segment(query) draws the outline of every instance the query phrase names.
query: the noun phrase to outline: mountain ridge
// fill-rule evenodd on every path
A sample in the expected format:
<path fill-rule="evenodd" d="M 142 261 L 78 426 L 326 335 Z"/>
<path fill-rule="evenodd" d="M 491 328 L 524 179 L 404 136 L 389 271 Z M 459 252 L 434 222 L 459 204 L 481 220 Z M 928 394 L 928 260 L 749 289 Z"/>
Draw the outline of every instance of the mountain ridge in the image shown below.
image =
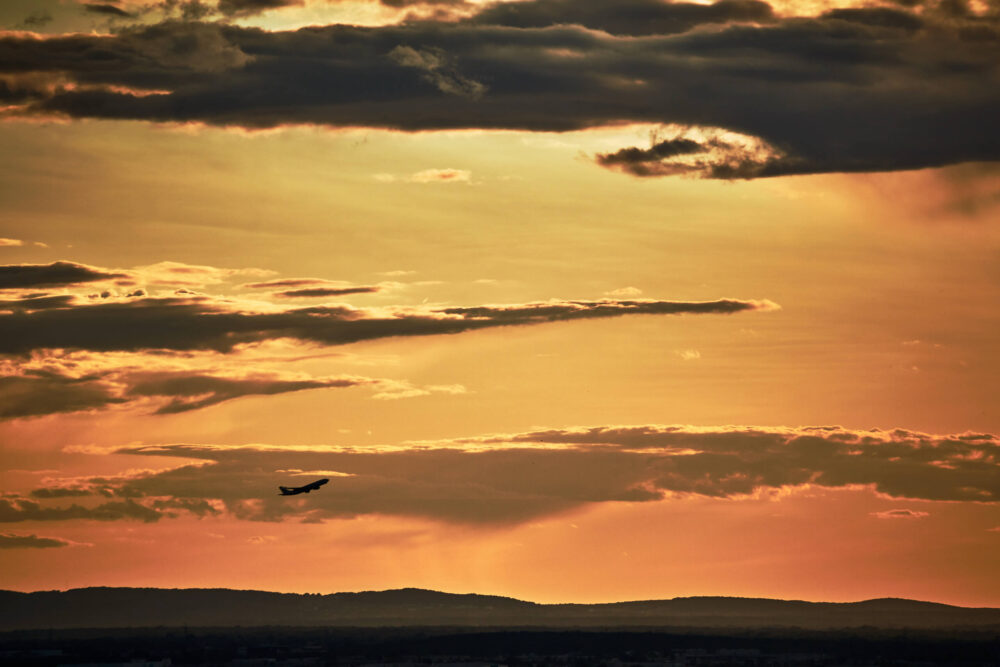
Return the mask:
<path fill-rule="evenodd" d="M 378 591 L 341 592 L 326 594 L 269 592 L 249 589 L 205 588 L 182 588 L 92 587 L 28 592 L 0 590 L 0 630 L 67 628 L 294 626 L 363 627 L 394 626 L 620 627 L 793 627 L 813 629 L 862 627 L 916 628 L 980 627 L 1000 630 L 1000 608 L 966 607 L 902 598 L 877 598 L 852 602 L 824 602 L 724 596 L 696 596 L 601 603 L 538 603 L 505 596 L 470 593 L 451 593 L 411 587 Z"/>

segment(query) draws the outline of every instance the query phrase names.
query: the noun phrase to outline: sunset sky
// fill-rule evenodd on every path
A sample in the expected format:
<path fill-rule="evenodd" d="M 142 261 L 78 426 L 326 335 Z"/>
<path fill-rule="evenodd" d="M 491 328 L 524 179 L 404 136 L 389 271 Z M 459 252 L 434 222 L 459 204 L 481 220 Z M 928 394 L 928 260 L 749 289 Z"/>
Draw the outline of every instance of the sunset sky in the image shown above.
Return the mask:
<path fill-rule="evenodd" d="M 711 594 L 844 601 L 893 596 L 1000 608 L 1000 0 L 671 1 L 659 0 L 5 0 L 0 6 L 0 588 L 27 591 L 93 586 L 221 587 L 321 593 L 406 587 L 498 594 L 542 602 L 594 602 Z M 332 480 L 313 494 L 282 498 L 276 488 Z"/>

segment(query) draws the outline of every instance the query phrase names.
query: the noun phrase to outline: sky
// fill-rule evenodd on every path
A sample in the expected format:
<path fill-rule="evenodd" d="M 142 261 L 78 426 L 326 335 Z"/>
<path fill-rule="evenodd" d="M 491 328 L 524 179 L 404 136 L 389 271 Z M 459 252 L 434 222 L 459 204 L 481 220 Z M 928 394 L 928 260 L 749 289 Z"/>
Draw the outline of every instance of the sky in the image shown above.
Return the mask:
<path fill-rule="evenodd" d="M 541 602 L 596 602 L 712 595 L 839 601 L 900 597 L 1000 608 L 1000 421 L 996 379 L 1000 373 L 1000 2 L 967 0 L 836 1 L 473 0 L 8 0 L 0 5 L 0 487 L 0 588 L 26 591 L 95 586 L 217 587 L 320 593 L 413 587 L 506 595 Z M 313 493 L 281 498 L 277 489 L 322 479 L 331 482 Z"/>

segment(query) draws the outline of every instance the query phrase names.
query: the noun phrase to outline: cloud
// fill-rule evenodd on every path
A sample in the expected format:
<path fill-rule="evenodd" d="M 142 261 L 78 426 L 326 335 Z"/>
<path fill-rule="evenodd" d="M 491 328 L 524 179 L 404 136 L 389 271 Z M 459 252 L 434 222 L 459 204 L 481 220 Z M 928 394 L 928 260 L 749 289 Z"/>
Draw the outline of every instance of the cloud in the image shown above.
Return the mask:
<path fill-rule="evenodd" d="M 452 59 L 440 48 L 429 48 L 418 50 L 407 46 L 402 45 L 394 47 L 388 54 L 388 58 L 403 67 L 414 68 L 423 72 L 423 78 L 432 84 L 443 93 L 476 99 L 482 96 L 487 90 L 486 86 L 476 81 L 463 76 L 459 74 L 452 63 Z"/>
<path fill-rule="evenodd" d="M 219 0 L 218 5 L 218 11 L 226 16 L 237 17 L 244 17 L 259 14 L 269 10 L 280 9 L 295 6 L 301 6 L 304 4 L 303 0 Z"/>
<path fill-rule="evenodd" d="M 404 381 L 350 375 L 328 376 L 310 376 L 300 373 L 245 369 L 238 371 L 187 369 L 176 367 L 157 371 L 127 366 L 115 369 L 112 361 L 102 370 L 75 372 L 70 368 L 33 368 L 29 366 L 6 371 L 16 373 L 0 377 L 0 420 L 35 417 L 53 414 L 105 410 L 113 407 L 140 409 L 156 415 L 177 414 L 202 409 L 243 397 L 275 395 L 312 389 L 366 387 L 373 389 L 375 399 L 393 399 L 427 395 L 431 393 L 465 393 L 461 385 L 417 386 Z M 50 491 L 45 497 L 82 495 L 68 489 Z"/>
<path fill-rule="evenodd" d="M 643 292 L 641 289 L 633 286 L 628 286 L 616 289 L 604 293 L 605 296 L 617 298 L 633 298 L 641 296 Z"/>
<path fill-rule="evenodd" d="M 88 483 L 110 495 L 124 498 L 205 501 L 239 519 L 263 521 L 319 520 L 368 514 L 390 514 L 469 524 L 509 524 L 605 502 L 655 502 L 696 495 L 725 499 L 743 498 L 766 491 L 800 488 L 867 488 L 893 498 L 1000 503 L 1000 438 L 978 434 L 930 435 L 908 431 L 853 431 L 835 427 L 771 428 L 738 427 L 718 428 L 649 425 L 550 430 L 375 448 L 166 445 L 123 448 L 115 453 L 185 459 L 185 464 L 169 470 L 140 472 L 114 479 L 95 478 Z M 284 499 L 271 494 L 292 470 L 335 471 L 334 480 L 305 501 Z M 917 517 L 922 513 L 895 509 L 887 515 Z"/>
<path fill-rule="evenodd" d="M 430 169 L 417 172 L 411 175 L 408 180 L 415 183 L 456 182 L 466 183 L 470 182 L 471 172 L 465 170 L 446 168 L 448 169 Z"/>
<path fill-rule="evenodd" d="M 179 357 L 158 355 L 69 353 L 55 351 L 21 359 L 0 360 L 0 420 L 18 419 L 65 413 L 126 409 L 158 415 L 169 415 L 199 410 L 244 397 L 276 395 L 307 390 L 357 387 L 370 389 L 373 400 L 399 399 L 439 394 L 463 394 L 468 392 L 463 385 L 416 385 L 405 380 L 341 374 L 325 376 L 271 369 L 259 364 L 269 361 L 284 362 L 301 360 L 303 357 L 245 357 L 234 361 L 234 368 L 220 363 L 216 355 Z M 87 495 L 86 487 L 66 486 L 42 491 L 37 497 L 53 498 Z"/>
<path fill-rule="evenodd" d="M 0 549 L 35 548 L 54 548 L 70 546 L 75 543 L 60 538 L 42 537 L 34 535 L 20 535 L 9 533 L 0 533 Z"/>
<path fill-rule="evenodd" d="M 91 13 L 118 18 L 131 18 L 133 15 L 114 4 L 106 3 L 85 3 L 81 6 L 86 12 Z"/>
<path fill-rule="evenodd" d="M 48 11 L 42 10 L 37 10 L 25 17 L 21 22 L 18 27 L 30 30 L 40 28 L 52 22 L 55 18 Z"/>
<path fill-rule="evenodd" d="M 168 373 L 152 373 L 147 375 L 139 374 L 131 377 L 132 383 L 126 394 L 131 397 L 169 398 L 168 402 L 158 408 L 154 414 L 173 414 L 200 409 L 240 397 L 256 395 L 273 395 L 310 389 L 338 387 L 353 387 L 378 382 L 369 378 L 353 377 L 342 377 L 295 379 L 282 379 L 278 373 L 259 374 L 242 377 L 226 377 L 198 374 Z"/>
<path fill-rule="evenodd" d="M 77 378 L 62 376 L 50 376 L 36 377 L 15 375 L 0 377 L 0 420 L 46 415 L 49 414 L 103 409 L 112 405 L 125 403 L 128 399 L 115 395 L 114 387 L 102 378 L 89 377 Z"/>
<path fill-rule="evenodd" d="M 905 509 L 894 509 L 885 511 L 873 512 L 872 515 L 880 519 L 911 519 L 924 518 L 930 515 L 928 512 Z"/>
<path fill-rule="evenodd" d="M 72 486 L 64 486 L 62 487 L 45 487 L 32 490 L 30 495 L 35 498 L 42 499 L 47 499 L 73 497 L 84 497 L 93 495 L 94 491 L 90 487 Z"/>
<path fill-rule="evenodd" d="M 274 273 L 268 270 L 253 268 L 230 269 L 204 265 L 194 265 L 169 261 L 163 261 L 155 264 L 137 267 L 129 271 L 128 275 L 134 282 L 153 285 L 198 288 L 218 284 L 239 276 L 266 276 Z"/>
<path fill-rule="evenodd" d="M 0 247 L 8 247 L 21 246 L 23 245 L 23 241 L 16 239 L 4 238 L 0 238 Z"/>
<path fill-rule="evenodd" d="M 69 85 L 38 84 L 5 111 L 6 116 L 127 119 L 262 128 L 296 124 L 378 127 L 411 131 L 466 128 L 569 131 L 627 122 L 721 129 L 754 139 L 767 152 L 744 154 L 743 146 L 708 146 L 703 165 L 671 169 L 665 160 L 647 161 L 647 175 L 687 174 L 726 179 L 832 172 L 892 171 L 1000 159 L 1000 139 L 991 127 L 1000 101 L 1000 21 L 996 16 L 894 9 L 834 10 L 822 16 L 772 18 L 765 3 L 729 1 L 708 5 L 630 0 L 630 4 L 674 17 L 661 25 L 625 11 L 618 3 L 539 0 L 488 7 L 470 22 L 421 21 L 375 28 L 340 25 L 311 27 L 293 32 L 268 31 L 229 24 L 174 21 L 128 28 L 111 35 L 74 34 L 43 39 L 19 33 L 0 34 L 0 74 L 63 77 Z M 599 26 L 613 18 L 629 23 L 619 30 L 656 33 L 619 36 L 564 24 L 577 20 Z M 627 173 L 641 173 L 643 164 L 611 152 L 605 157 Z M 714 21 L 715 29 L 686 29 Z M 157 95 L 135 95 L 140 90 L 167 91 Z M 505 23 L 529 22 L 533 27 L 509 27 Z"/>
<path fill-rule="evenodd" d="M 0 498 L 0 523 L 36 521 L 95 520 L 102 521 L 137 520 L 147 523 L 155 522 L 168 515 L 131 500 L 106 502 L 93 507 L 87 507 L 76 504 L 66 507 L 45 507 L 34 501 L 23 499 Z"/>
<path fill-rule="evenodd" d="M 639 177 L 650 177 L 691 174 L 712 178 L 734 179 L 738 178 L 747 179 L 769 175 L 776 175 L 783 170 L 795 171 L 797 159 L 786 156 L 773 146 L 753 137 L 724 131 L 719 128 L 695 128 L 661 141 L 654 134 L 649 148 L 628 147 L 613 152 L 596 155 L 595 161 L 601 166 Z M 686 136 L 690 131 L 704 137 L 696 141 Z"/>
<path fill-rule="evenodd" d="M 377 286 L 356 286 L 354 287 L 342 287 L 338 288 L 328 287 L 319 287 L 298 289 L 275 292 L 274 296 L 282 298 L 314 298 L 340 296 L 355 294 L 376 293 L 382 289 Z"/>
<path fill-rule="evenodd" d="M 7 310 L 0 310 L 0 354 L 21 355 L 40 349 L 73 349 L 100 352 L 155 350 L 230 352 L 240 345 L 257 344 L 276 339 L 290 339 L 330 346 L 383 338 L 453 334 L 503 326 L 523 326 L 556 322 L 635 315 L 727 314 L 776 308 L 772 302 L 725 299 L 703 302 L 607 299 L 598 301 L 566 300 L 520 304 L 429 308 L 425 307 L 361 309 L 344 304 L 288 308 L 216 298 L 192 293 L 168 297 L 109 298 L 96 300 L 50 297 L 41 300 L 23 299 L 6 302 Z"/>
<path fill-rule="evenodd" d="M 444 169 L 429 169 L 416 172 L 407 176 L 399 176 L 388 173 L 379 173 L 374 175 L 375 180 L 385 183 L 400 182 L 425 184 L 430 183 L 471 183 L 471 171 L 449 168 Z"/>
<path fill-rule="evenodd" d="M 125 274 L 108 272 L 97 268 L 65 261 L 59 261 L 44 265 L 30 264 L 8 265 L 0 265 L 0 289 L 21 289 L 73 285 L 125 277 Z M 21 245 L 17 243 L 4 245 Z"/>
<path fill-rule="evenodd" d="M 664 2 L 660 0 L 617 0 L 611 3 L 604 0 L 529 0 L 525 2 L 495 2 L 465 21 L 476 24 L 508 26 L 519 28 L 540 28 L 563 24 L 575 24 L 617 35 L 642 36 L 682 33 L 700 25 L 736 22 L 768 22 L 774 20 L 772 9 L 767 3 L 756 0 L 723 0 L 710 4 L 699 4 L 688 2 Z"/>
<path fill-rule="evenodd" d="M 857 23 L 874 27 L 898 29 L 908 31 L 917 31 L 925 26 L 925 21 L 910 12 L 897 9 L 882 7 L 853 7 L 851 8 L 838 8 L 830 10 L 823 14 L 823 18 L 837 19 L 849 22 Z"/>

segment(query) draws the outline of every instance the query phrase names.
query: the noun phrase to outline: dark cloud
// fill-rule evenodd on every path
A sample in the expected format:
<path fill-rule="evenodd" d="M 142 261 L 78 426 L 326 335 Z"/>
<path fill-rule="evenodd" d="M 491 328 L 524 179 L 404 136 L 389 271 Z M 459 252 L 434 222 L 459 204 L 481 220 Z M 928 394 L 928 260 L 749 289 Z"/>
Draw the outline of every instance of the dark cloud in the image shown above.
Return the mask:
<path fill-rule="evenodd" d="M 43 27 L 54 20 L 52 15 L 48 11 L 40 10 L 31 13 L 21 21 L 20 26 L 27 29 L 30 29 Z"/>
<path fill-rule="evenodd" d="M 611 2 L 604 0 L 530 0 L 526 2 L 500 2 L 489 5 L 466 21 L 470 23 L 525 28 L 542 28 L 555 25 L 574 24 L 618 35 L 646 36 L 682 33 L 703 24 L 722 24 L 732 22 L 766 22 L 774 19 L 770 4 L 756 0 L 721 0 L 712 4 L 699 4 L 687 2 L 665 2 L 661 0 L 618 0 Z"/>
<path fill-rule="evenodd" d="M 27 499 L 0 498 L 0 523 L 31 521 L 98 520 L 98 521 L 139 520 L 147 523 L 156 522 L 166 514 L 131 500 L 106 502 L 93 507 L 86 507 L 76 504 L 66 507 L 48 507 Z"/>
<path fill-rule="evenodd" d="M 243 17 L 258 14 L 270 10 L 302 5 L 304 0 L 219 0 L 218 5 L 218 11 L 227 16 Z"/>
<path fill-rule="evenodd" d="M 353 294 L 374 293 L 379 291 L 379 287 L 353 287 L 349 288 L 309 288 L 283 291 L 274 293 L 274 296 L 284 298 L 311 298 L 341 296 Z"/>
<path fill-rule="evenodd" d="M 836 19 L 863 24 L 876 27 L 891 28 L 912 31 L 920 30 L 925 24 L 921 18 L 909 12 L 881 7 L 863 7 L 861 8 L 841 8 L 830 10 L 822 16 L 826 18 Z"/>
<path fill-rule="evenodd" d="M 998 22 L 992 17 L 927 18 L 900 10 L 861 9 L 812 18 L 785 18 L 761 25 L 725 24 L 716 29 L 623 38 L 569 26 L 518 28 L 484 24 L 424 22 L 374 28 L 339 25 L 275 32 L 216 23 L 172 22 L 128 29 L 111 36 L 74 35 L 42 40 L 13 34 L 0 37 L 0 73 L 57 73 L 78 85 L 38 87 L 12 114 L 200 123 L 258 128 L 295 124 L 383 127 L 409 131 L 468 128 L 567 131 L 625 122 L 718 128 L 751 137 L 772 148 L 766 155 L 727 153 L 721 162 L 708 160 L 696 174 L 719 178 L 747 178 L 793 174 L 898 170 L 1000 159 L 1000 133 L 994 132 L 996 108 L 1000 108 L 1000 40 L 990 38 Z M 753 4 L 689 5 L 694 13 Z M 159 90 L 169 94 L 134 95 L 129 90 Z"/>
<path fill-rule="evenodd" d="M 307 288 L 283 291 L 274 293 L 274 296 L 285 298 L 310 298 L 325 297 L 342 296 L 354 294 L 375 293 L 380 291 L 379 286 L 357 286 L 353 287 L 335 288 L 325 287 Z"/>
<path fill-rule="evenodd" d="M 911 519 L 924 518 L 930 515 L 928 512 L 910 510 L 908 509 L 895 509 L 871 513 L 874 517 L 881 519 Z"/>
<path fill-rule="evenodd" d="M 122 9 L 116 5 L 108 3 L 84 3 L 82 6 L 85 12 L 120 18 L 132 18 L 132 14 Z"/>
<path fill-rule="evenodd" d="M 0 376 L 0 420 L 37 416 L 58 413 L 102 409 L 111 405 L 125 403 L 126 399 L 115 395 L 114 387 L 99 378 L 92 377 L 74 378 L 63 376 L 34 377 L 30 376 Z"/>
<path fill-rule="evenodd" d="M 663 169 L 674 167 L 663 162 L 678 156 L 702 153 L 708 150 L 706 146 L 690 139 L 676 138 L 653 143 L 649 149 L 642 149 L 635 147 L 624 148 L 614 152 L 598 155 L 596 159 L 601 166 L 618 169 L 637 176 L 644 176 L 663 175 Z"/>
<path fill-rule="evenodd" d="M 76 301 L 76 297 L 69 295 L 60 295 L 38 294 L 36 295 L 29 295 L 13 299 L 0 299 L 0 310 L 17 311 L 33 311 L 42 310 L 50 308 L 64 308 L 73 305 Z"/>
<path fill-rule="evenodd" d="M 162 0 L 155 8 L 160 10 L 167 16 L 171 16 L 178 17 L 185 21 L 197 21 L 211 16 L 217 13 L 218 7 L 204 3 L 199 0 Z"/>
<path fill-rule="evenodd" d="M 54 548 L 70 546 L 71 542 L 57 538 L 41 537 L 34 535 L 19 535 L 8 533 L 0 533 L 0 549 L 33 548 Z"/>
<path fill-rule="evenodd" d="M 452 334 L 502 326 L 517 326 L 638 314 L 725 314 L 773 308 L 770 302 L 725 299 L 707 302 L 686 302 L 642 300 L 558 301 L 527 304 L 427 309 L 403 308 L 369 311 L 344 305 L 313 306 L 262 312 L 249 311 L 232 302 L 194 295 L 163 298 L 144 297 L 126 301 L 86 301 L 65 307 L 6 313 L 0 310 L 0 354 L 22 354 L 41 349 L 80 349 L 101 352 L 159 349 L 232 351 L 235 346 L 287 338 L 324 345 L 339 345 L 380 338 Z"/>
<path fill-rule="evenodd" d="M 0 420 L 34 417 L 62 413 L 103 410 L 113 406 L 148 406 L 156 415 L 174 414 L 201 409 L 243 397 L 281 394 L 311 389 L 365 386 L 380 387 L 388 381 L 354 376 L 341 376 L 306 378 L 275 372 L 260 372 L 239 376 L 228 376 L 217 373 L 186 370 L 145 371 L 134 369 L 108 370 L 77 377 L 65 373 L 29 371 L 23 374 L 0 377 Z M 67 489 L 55 489 L 51 492 L 71 496 Z"/>
<path fill-rule="evenodd" d="M 259 289 L 299 288 L 309 286 L 324 286 L 329 285 L 340 286 L 339 282 L 336 284 L 323 279 L 311 278 L 290 278 L 286 279 L 278 279 L 244 284 L 242 287 Z"/>
<path fill-rule="evenodd" d="M 443 93 L 477 99 L 486 92 L 487 87 L 481 83 L 460 74 L 448 54 L 439 48 L 415 49 L 409 46 L 401 45 L 395 47 L 388 54 L 389 58 L 402 67 L 413 68 L 422 72 L 422 78 Z"/>
<path fill-rule="evenodd" d="M 170 398 L 168 402 L 158 408 L 154 414 L 173 414 L 200 409 L 245 396 L 262 395 L 274 395 L 310 389 L 338 387 L 353 387 L 378 382 L 372 379 L 352 377 L 289 380 L 266 374 L 256 377 L 233 378 L 191 373 L 152 373 L 130 376 L 132 383 L 126 393 L 130 397 Z"/>
<path fill-rule="evenodd" d="M 149 505 L 156 510 L 177 510 L 189 513 L 201 518 L 212 515 L 212 516 L 221 514 L 221 511 L 207 501 L 203 500 L 187 498 L 183 499 L 175 498 L 153 500 Z"/>
<path fill-rule="evenodd" d="M 356 285 L 343 282 L 314 278 L 284 278 L 244 284 L 240 287 L 255 289 L 276 289 L 282 291 L 274 292 L 273 296 L 284 297 L 317 297 L 340 296 L 353 294 L 376 293 L 388 286 L 398 286 L 398 283 L 385 283 L 378 285 Z"/>
<path fill-rule="evenodd" d="M 41 287 L 63 286 L 124 277 L 122 273 L 114 273 L 92 267 L 65 261 L 58 261 L 47 265 L 35 264 L 0 265 L 0 289 L 26 289 Z"/>
<path fill-rule="evenodd" d="M 690 494 L 721 498 L 736 498 L 771 490 L 810 486 L 826 488 L 867 487 L 891 497 L 930 500 L 1000 503 L 1000 440 L 991 435 L 963 434 L 935 436 L 905 431 L 851 431 L 835 427 L 784 429 L 641 426 L 543 431 L 388 448 L 289 448 L 177 445 L 125 448 L 120 453 L 202 460 L 206 463 L 112 479 L 96 479 L 92 482 L 118 497 L 217 502 L 235 517 L 248 520 L 317 520 L 366 514 L 394 514 L 465 523 L 512 523 L 601 502 L 649 502 Z M 332 481 L 305 501 L 272 495 L 277 484 L 292 484 L 317 474 L 293 470 L 320 471 Z"/>

